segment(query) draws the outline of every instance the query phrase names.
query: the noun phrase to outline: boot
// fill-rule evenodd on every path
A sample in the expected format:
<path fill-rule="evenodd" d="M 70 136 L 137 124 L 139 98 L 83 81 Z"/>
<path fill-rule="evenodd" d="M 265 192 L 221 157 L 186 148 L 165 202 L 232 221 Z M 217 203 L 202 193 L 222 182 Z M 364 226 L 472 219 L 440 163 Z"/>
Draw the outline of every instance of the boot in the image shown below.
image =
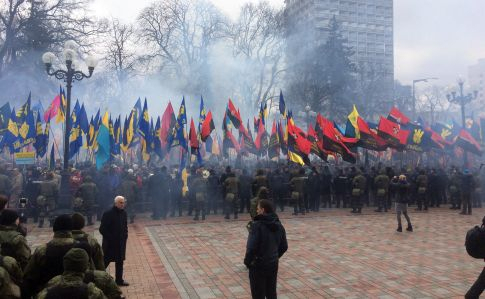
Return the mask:
<path fill-rule="evenodd" d="M 410 224 L 408 224 L 408 226 L 406 230 L 410 232 L 414 231 L 413 230 L 412 225 Z"/>
<path fill-rule="evenodd" d="M 396 231 L 398 232 L 402 232 L 402 227 L 400 226 L 399 225 Z"/>

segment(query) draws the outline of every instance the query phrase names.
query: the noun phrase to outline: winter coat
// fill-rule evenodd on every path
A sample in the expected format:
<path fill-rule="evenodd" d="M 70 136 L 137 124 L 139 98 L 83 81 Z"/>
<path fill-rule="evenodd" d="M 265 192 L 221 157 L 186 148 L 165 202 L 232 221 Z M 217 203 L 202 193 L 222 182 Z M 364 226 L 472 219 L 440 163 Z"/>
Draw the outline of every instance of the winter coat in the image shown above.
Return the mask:
<path fill-rule="evenodd" d="M 244 260 L 244 264 L 248 267 L 254 267 L 263 269 L 275 267 L 278 263 L 279 258 L 287 251 L 288 247 L 285 230 L 275 213 L 257 215 L 254 219 L 248 236 L 246 252 Z"/>
<path fill-rule="evenodd" d="M 125 210 L 118 209 L 117 207 L 113 206 L 110 210 L 104 212 L 99 230 L 103 238 L 102 243 L 102 247 L 105 258 L 106 261 L 111 262 L 121 261 L 125 259 L 126 246 L 128 235 L 127 218 L 127 214 Z"/>

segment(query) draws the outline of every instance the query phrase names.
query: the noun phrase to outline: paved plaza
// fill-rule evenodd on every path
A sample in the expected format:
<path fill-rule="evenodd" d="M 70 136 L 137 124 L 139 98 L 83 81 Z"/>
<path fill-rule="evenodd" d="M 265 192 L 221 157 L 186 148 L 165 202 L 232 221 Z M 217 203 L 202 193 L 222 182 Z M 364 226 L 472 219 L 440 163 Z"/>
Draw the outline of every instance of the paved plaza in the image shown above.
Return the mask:
<path fill-rule="evenodd" d="M 410 214 L 415 232 L 397 233 L 395 215 L 389 212 L 378 214 L 367 208 L 362 215 L 352 215 L 346 210 L 328 210 L 296 217 L 287 212 L 281 213 L 280 218 L 287 231 L 289 249 L 280 261 L 278 281 L 278 298 L 461 298 L 485 265 L 484 261 L 473 259 L 467 255 L 464 246 L 465 232 L 474 225 L 481 222 L 485 209 L 475 209 L 473 216 L 463 216 L 447 208 L 433 209 L 429 213 L 418 212 Z M 134 225 L 130 225 L 125 272 L 125 278 L 131 285 L 122 289 L 128 298 L 250 298 L 248 273 L 243 263 L 247 233 L 245 226 L 250 217 L 244 216 L 239 220 L 223 220 L 221 215 L 210 215 L 205 222 L 194 222 L 188 217 L 172 218 L 165 221 L 151 221 L 147 215 L 141 215 Z M 28 238 L 33 247 L 48 240 L 52 235 L 49 229 L 32 228 Z M 87 230 L 100 238 L 96 225 Z M 110 265 L 109 271 L 114 275 L 114 265 Z"/>

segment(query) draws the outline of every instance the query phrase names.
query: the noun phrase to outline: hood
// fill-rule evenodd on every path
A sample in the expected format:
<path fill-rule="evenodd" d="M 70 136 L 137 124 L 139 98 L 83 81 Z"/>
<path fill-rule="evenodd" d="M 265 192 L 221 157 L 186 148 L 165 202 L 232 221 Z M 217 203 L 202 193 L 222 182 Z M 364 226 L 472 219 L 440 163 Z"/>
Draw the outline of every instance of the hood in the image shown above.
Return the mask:
<path fill-rule="evenodd" d="M 274 232 L 278 230 L 280 226 L 281 225 L 278 217 L 276 213 L 271 213 L 267 214 L 257 215 L 254 219 L 254 221 L 257 221 L 266 226 L 270 231 Z"/>

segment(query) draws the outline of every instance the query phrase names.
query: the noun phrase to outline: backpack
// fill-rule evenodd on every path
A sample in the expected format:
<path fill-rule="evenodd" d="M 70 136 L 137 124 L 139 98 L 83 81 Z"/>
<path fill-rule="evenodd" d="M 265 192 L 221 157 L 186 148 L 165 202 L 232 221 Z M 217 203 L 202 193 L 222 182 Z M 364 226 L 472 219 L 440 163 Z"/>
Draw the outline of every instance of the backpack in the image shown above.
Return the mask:
<path fill-rule="evenodd" d="M 477 226 L 474 227 L 467 232 L 465 241 L 465 245 L 467 253 L 471 256 L 478 259 L 485 259 L 485 228 L 483 223 L 481 227 Z"/>

